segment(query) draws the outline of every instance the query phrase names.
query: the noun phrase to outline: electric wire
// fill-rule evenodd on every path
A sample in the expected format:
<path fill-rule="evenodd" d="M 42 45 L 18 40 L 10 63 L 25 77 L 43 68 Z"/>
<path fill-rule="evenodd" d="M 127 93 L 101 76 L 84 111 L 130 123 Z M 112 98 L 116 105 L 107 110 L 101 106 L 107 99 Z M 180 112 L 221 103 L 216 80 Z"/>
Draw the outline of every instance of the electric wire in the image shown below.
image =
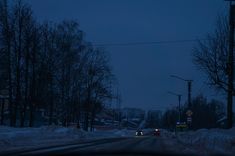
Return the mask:
<path fill-rule="evenodd" d="M 138 42 L 130 42 L 114 43 L 104 43 L 100 44 L 96 43 L 92 45 L 95 47 L 99 47 L 112 46 L 133 46 L 148 45 L 152 45 L 167 44 L 172 44 L 187 43 L 201 41 L 205 41 L 210 39 L 185 39 L 183 40 L 167 40 L 157 41 L 141 42 L 142 41 Z"/>

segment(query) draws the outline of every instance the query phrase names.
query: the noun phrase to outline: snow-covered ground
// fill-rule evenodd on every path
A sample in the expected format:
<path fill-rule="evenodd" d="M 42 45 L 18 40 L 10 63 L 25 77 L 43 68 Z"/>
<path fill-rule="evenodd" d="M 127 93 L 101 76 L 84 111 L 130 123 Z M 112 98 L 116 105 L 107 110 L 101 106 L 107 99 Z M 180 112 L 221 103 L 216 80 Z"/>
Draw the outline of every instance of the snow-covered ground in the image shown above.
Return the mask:
<path fill-rule="evenodd" d="M 208 155 L 213 154 L 217 154 L 234 155 L 235 153 L 235 127 L 227 130 L 223 129 L 202 129 L 195 131 L 186 132 L 178 133 L 177 138 L 179 142 L 183 144 L 187 147 L 191 147 L 196 150 L 198 154 L 203 154 Z"/>
<path fill-rule="evenodd" d="M 14 128 L 2 126 L 0 126 L 0 152 L 20 149 L 20 150 L 24 149 L 28 149 L 40 147 L 44 147 L 54 145 L 58 145 L 80 141 L 84 141 L 103 138 L 122 137 L 126 137 L 135 135 L 135 131 L 125 130 L 108 130 L 104 131 L 86 132 L 85 131 L 74 128 L 68 128 L 53 126 L 45 126 L 38 128 Z"/>

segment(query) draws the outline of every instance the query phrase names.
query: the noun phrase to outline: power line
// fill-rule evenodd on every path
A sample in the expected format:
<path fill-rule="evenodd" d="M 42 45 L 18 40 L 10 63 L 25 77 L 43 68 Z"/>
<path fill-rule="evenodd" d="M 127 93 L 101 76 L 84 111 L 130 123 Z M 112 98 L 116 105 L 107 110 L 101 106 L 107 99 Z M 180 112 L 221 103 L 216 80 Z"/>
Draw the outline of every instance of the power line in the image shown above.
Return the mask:
<path fill-rule="evenodd" d="M 166 44 L 184 43 L 192 42 L 196 42 L 200 40 L 200 41 L 205 40 L 209 40 L 207 39 L 187 39 L 183 40 L 171 40 L 159 41 L 143 42 L 131 42 L 115 43 L 110 43 L 96 44 L 92 45 L 96 47 L 112 46 L 133 46 L 148 45 Z"/>

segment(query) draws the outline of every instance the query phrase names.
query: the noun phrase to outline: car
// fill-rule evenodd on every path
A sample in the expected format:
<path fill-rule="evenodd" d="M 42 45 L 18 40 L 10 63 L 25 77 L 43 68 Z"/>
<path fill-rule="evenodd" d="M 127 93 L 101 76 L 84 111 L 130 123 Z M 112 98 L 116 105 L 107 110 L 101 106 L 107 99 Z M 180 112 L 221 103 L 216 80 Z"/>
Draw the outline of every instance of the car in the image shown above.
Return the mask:
<path fill-rule="evenodd" d="M 153 133 L 154 136 L 160 136 L 160 129 L 155 129 Z"/>
<path fill-rule="evenodd" d="M 143 136 L 143 131 L 141 130 L 137 130 L 136 132 L 136 136 Z"/>

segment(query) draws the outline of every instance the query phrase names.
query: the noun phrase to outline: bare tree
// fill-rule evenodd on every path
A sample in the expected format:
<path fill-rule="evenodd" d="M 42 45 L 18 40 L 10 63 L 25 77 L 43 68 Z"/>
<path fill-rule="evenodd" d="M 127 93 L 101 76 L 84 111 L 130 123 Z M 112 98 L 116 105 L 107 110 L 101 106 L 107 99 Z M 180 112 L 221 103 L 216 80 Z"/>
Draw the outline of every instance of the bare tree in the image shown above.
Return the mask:
<path fill-rule="evenodd" d="M 36 25 L 32 16 L 32 11 L 29 6 L 24 9 L 24 15 L 23 13 L 24 18 L 23 35 L 23 48 L 24 50 L 23 55 L 24 65 L 23 69 L 24 77 L 23 83 L 24 95 L 24 99 L 20 112 L 21 119 L 20 120 L 20 126 L 23 127 L 24 127 L 26 111 L 27 105 L 28 107 L 30 102 L 29 95 L 29 90 L 31 70 L 31 66 L 30 62 L 32 62 L 32 46 L 33 36 L 35 32 L 35 29 Z"/>
<path fill-rule="evenodd" d="M 0 3 L 0 19 L 1 39 L 0 44 L 2 45 L 1 50 L 1 54 L 5 53 L 6 58 L 7 62 L 6 69 L 7 73 L 8 87 L 5 88 L 8 88 L 9 102 L 10 121 L 10 125 L 13 126 L 13 113 L 12 88 L 12 50 L 11 46 L 12 40 L 12 35 L 10 23 L 10 18 L 9 11 L 7 3 L 7 0 L 1 0 Z M 1 57 L 1 62 L 3 62 L 2 58 L 3 59 L 5 60 L 5 58 L 4 57 Z M 2 70 L 4 69 L 3 67 Z"/>
<path fill-rule="evenodd" d="M 227 68 L 228 60 L 228 55 L 229 47 L 228 43 L 229 37 L 229 29 L 228 20 L 226 16 L 219 16 L 217 20 L 216 27 L 214 32 L 210 34 L 208 34 L 206 40 L 199 40 L 197 46 L 194 47 L 193 52 L 193 61 L 199 68 L 200 69 L 206 73 L 208 77 L 210 82 L 209 85 L 213 86 L 218 90 L 222 90 L 226 92 L 228 91 L 228 78 L 227 74 L 229 69 Z"/>
<path fill-rule="evenodd" d="M 97 111 L 99 111 L 103 106 L 107 99 L 108 99 L 112 98 L 110 85 L 109 83 L 110 81 L 113 77 L 109 64 L 109 59 L 106 52 L 100 49 L 98 49 L 90 48 L 90 56 L 88 60 L 87 64 L 85 68 L 86 69 L 85 78 L 85 82 L 86 86 L 84 92 L 86 98 L 84 102 L 84 110 L 85 114 L 84 127 L 85 130 L 88 130 L 89 125 L 90 126 L 90 130 L 92 130 L 93 124 Z"/>
<path fill-rule="evenodd" d="M 6 0 L 0 0 L 0 84 L 0 89 L 8 89 L 9 98 L 10 126 L 19 126 L 24 127 L 27 119 L 29 123 L 28 126 L 32 127 L 37 120 L 35 114 L 39 109 L 46 112 L 45 114 L 49 115 L 47 123 L 52 124 L 53 122 L 62 123 L 65 127 L 72 122 L 77 124 L 79 128 L 82 119 L 85 124 L 85 129 L 88 130 L 89 125 L 92 129 L 96 114 L 104 105 L 107 99 L 112 98 L 109 85 L 110 81 L 113 77 L 106 52 L 100 49 L 96 49 L 89 43 L 84 41 L 83 33 L 80 29 L 79 24 L 75 21 L 64 21 L 57 24 L 47 22 L 43 24 L 38 24 L 32 14 L 31 7 L 21 0 L 17 0 L 8 8 Z M 81 119 L 83 112 L 86 117 Z"/>

